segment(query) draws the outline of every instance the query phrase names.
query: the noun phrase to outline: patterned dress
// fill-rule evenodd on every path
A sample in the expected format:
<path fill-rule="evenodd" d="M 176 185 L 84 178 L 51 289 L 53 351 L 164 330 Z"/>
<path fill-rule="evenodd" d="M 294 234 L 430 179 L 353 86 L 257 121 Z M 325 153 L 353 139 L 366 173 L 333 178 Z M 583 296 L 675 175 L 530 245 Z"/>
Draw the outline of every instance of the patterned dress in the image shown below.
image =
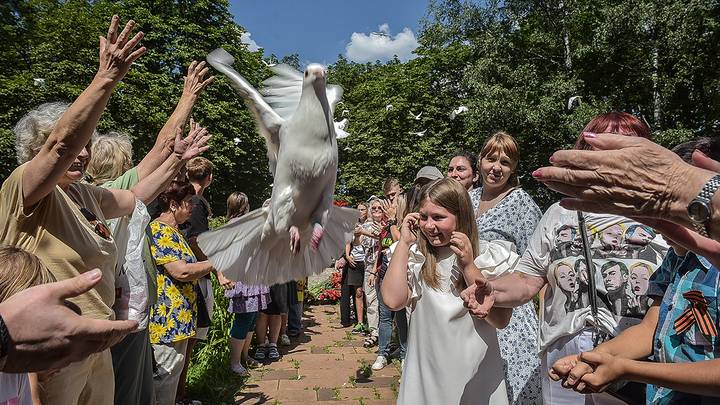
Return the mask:
<path fill-rule="evenodd" d="M 511 404 L 543 404 L 540 375 L 541 370 L 537 344 L 538 328 L 538 318 L 532 301 L 521 306 L 514 308 L 511 320 L 507 327 L 497 331 L 501 355 L 504 361 L 505 380 L 507 384 L 508 399 Z M 469 193 L 476 215 L 479 237 L 483 240 L 504 240 L 514 243 L 519 255 L 523 254 L 539 220 L 542 216 L 542 212 L 532 198 L 521 188 L 514 189 L 492 208 L 483 214 L 477 215 L 483 188 L 476 188 Z"/>
<path fill-rule="evenodd" d="M 157 302 L 151 309 L 149 326 L 151 344 L 169 344 L 193 337 L 196 333 L 197 309 L 197 281 L 185 282 L 175 280 L 167 271 L 163 265 L 179 260 L 183 260 L 188 263 L 195 263 L 197 260 L 187 242 L 178 229 L 156 220 L 150 223 L 152 238 L 151 252 L 158 268 L 157 281 Z"/>

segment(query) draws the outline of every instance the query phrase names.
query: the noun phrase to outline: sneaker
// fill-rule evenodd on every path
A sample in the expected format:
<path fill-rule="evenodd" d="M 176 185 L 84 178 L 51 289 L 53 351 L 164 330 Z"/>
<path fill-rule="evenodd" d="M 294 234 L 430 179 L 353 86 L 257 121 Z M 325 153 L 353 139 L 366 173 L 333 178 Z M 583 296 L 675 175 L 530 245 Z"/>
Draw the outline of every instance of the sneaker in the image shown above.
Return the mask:
<path fill-rule="evenodd" d="M 254 358 L 260 361 L 262 361 L 266 359 L 267 355 L 267 347 L 265 346 L 258 346 L 255 351 Z"/>
<path fill-rule="evenodd" d="M 235 373 L 243 377 L 245 377 L 249 375 L 249 373 L 247 369 L 240 364 L 238 363 L 236 364 L 232 364 L 231 366 L 231 370 Z"/>
<path fill-rule="evenodd" d="M 267 358 L 270 360 L 276 360 L 280 358 L 280 354 L 278 350 L 277 345 L 273 344 L 269 344 L 271 345 L 267 348 Z"/>
<path fill-rule="evenodd" d="M 372 369 L 377 371 L 383 369 L 387 364 L 387 360 L 385 356 L 379 355 L 376 360 L 372 365 Z"/>
<path fill-rule="evenodd" d="M 289 337 L 285 334 L 284 334 L 280 336 L 279 343 L 282 346 L 290 346 L 291 344 Z"/>

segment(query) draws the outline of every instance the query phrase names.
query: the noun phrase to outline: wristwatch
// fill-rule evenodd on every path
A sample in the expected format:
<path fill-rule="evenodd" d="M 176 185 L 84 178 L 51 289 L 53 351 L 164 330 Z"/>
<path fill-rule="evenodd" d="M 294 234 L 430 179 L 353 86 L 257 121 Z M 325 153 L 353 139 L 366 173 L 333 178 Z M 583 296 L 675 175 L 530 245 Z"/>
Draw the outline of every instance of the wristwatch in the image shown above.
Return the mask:
<path fill-rule="evenodd" d="M 709 233 L 708 224 L 712 215 L 712 207 L 711 200 L 713 196 L 720 187 L 720 175 L 716 175 L 707 181 L 696 197 L 688 204 L 687 208 L 688 216 L 692 222 L 693 230 L 705 237 L 709 237 Z"/>

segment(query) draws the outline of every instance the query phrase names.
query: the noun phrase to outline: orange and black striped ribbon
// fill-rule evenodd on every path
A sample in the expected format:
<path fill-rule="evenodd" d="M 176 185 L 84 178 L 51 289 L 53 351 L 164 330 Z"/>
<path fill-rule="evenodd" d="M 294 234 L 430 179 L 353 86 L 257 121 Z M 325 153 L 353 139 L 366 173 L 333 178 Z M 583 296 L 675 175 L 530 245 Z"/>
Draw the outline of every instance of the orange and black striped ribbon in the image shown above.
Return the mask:
<path fill-rule="evenodd" d="M 717 328 L 707 311 L 708 304 L 701 291 L 695 290 L 684 292 L 683 297 L 689 301 L 690 305 L 678 318 L 674 323 L 674 327 L 677 333 L 682 333 L 686 331 L 696 322 L 698 327 L 703 334 L 707 336 L 718 336 Z"/>

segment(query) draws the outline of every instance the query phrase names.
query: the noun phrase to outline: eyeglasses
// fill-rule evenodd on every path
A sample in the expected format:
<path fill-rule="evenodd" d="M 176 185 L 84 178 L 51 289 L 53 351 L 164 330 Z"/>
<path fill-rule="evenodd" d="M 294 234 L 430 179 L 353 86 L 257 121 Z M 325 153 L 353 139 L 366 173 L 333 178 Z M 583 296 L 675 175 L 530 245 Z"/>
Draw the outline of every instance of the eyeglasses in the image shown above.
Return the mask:
<path fill-rule="evenodd" d="M 81 206 L 80 211 L 89 223 L 94 226 L 94 230 L 96 234 L 107 240 L 111 240 L 111 235 L 110 231 L 106 225 L 96 217 L 96 215 L 87 209 Z"/>

